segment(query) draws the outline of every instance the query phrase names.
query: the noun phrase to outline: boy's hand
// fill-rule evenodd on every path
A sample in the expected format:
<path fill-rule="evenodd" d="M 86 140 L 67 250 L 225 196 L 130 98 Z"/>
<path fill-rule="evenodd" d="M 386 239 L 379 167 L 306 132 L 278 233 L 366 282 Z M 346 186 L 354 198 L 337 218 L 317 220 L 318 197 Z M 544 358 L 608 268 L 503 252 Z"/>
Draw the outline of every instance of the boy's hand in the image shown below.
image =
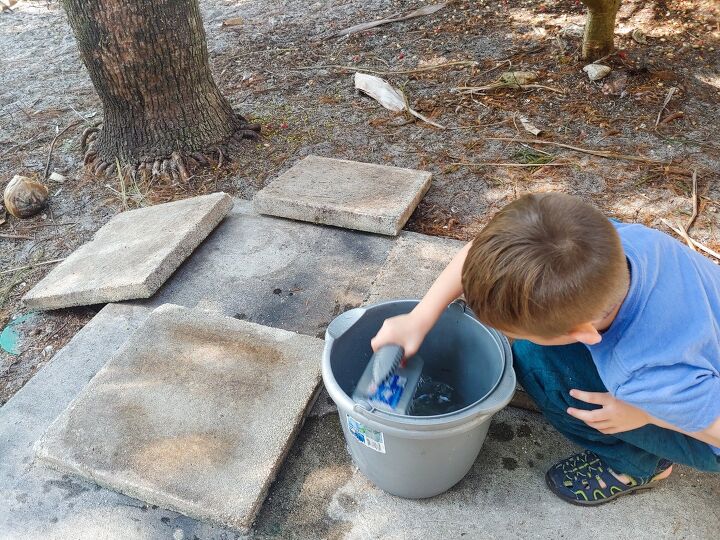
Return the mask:
<path fill-rule="evenodd" d="M 412 313 L 410 313 L 386 319 L 379 332 L 371 341 L 372 350 L 376 351 L 383 346 L 391 344 L 402 346 L 405 352 L 405 358 L 412 357 L 419 349 L 428 331 L 422 319 Z"/>
<path fill-rule="evenodd" d="M 614 397 L 610 393 L 587 392 L 574 389 L 569 392 L 571 396 L 584 402 L 602 406 L 594 410 L 585 410 L 572 408 L 567 409 L 568 414 L 583 421 L 588 425 L 605 434 L 615 434 L 639 428 L 651 422 L 651 417 L 644 411 Z"/>

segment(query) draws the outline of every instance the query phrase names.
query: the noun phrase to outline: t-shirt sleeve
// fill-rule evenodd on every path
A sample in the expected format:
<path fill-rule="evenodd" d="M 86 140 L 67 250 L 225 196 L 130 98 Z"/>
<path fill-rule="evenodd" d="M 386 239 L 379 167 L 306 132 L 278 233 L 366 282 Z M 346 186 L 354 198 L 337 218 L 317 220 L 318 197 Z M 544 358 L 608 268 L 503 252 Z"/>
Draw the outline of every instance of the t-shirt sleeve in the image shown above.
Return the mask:
<path fill-rule="evenodd" d="M 695 432 L 704 430 L 720 417 L 720 376 L 710 369 L 684 364 L 645 367 L 633 372 L 630 378 L 616 389 L 615 397 L 642 409 L 653 416 L 687 432 Z"/>

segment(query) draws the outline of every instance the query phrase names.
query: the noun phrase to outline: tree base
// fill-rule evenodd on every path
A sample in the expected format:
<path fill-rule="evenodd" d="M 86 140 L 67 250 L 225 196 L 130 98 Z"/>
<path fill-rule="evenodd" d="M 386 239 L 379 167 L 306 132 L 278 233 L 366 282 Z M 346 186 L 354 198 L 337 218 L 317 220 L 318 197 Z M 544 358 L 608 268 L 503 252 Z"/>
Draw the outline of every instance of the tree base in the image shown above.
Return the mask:
<path fill-rule="evenodd" d="M 230 137 L 210 147 L 191 152 L 176 151 L 169 155 L 158 155 L 146 160 L 130 164 L 123 164 L 118 161 L 114 162 L 105 161 L 99 157 L 97 136 L 101 129 L 100 126 L 88 128 L 83 132 L 81 139 L 81 148 L 84 154 L 84 166 L 96 176 L 111 176 L 118 173 L 119 165 L 123 174 L 129 174 L 133 177 L 152 177 L 153 179 L 168 178 L 176 182 L 187 182 L 192 176 L 191 172 L 200 169 L 214 166 L 218 168 L 222 167 L 224 163 L 231 161 L 230 157 L 245 139 L 256 140 L 260 138 L 261 125 L 249 123 L 242 115 L 237 114 L 240 124 Z"/>

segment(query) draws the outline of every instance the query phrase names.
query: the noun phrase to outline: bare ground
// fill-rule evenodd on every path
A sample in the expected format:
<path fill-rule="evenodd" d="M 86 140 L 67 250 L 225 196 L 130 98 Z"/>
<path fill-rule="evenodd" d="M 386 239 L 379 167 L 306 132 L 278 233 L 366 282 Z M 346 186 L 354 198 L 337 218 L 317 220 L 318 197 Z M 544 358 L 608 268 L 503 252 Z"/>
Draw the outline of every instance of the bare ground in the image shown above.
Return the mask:
<path fill-rule="evenodd" d="M 692 210 L 691 171 L 697 170 L 700 213 L 691 231 L 692 237 L 716 251 L 720 246 L 718 225 L 720 150 L 716 127 L 720 116 L 720 9 L 714 0 L 623 1 L 615 41 L 621 52 L 605 61 L 614 70 L 607 78 L 593 84 L 580 69 L 578 27 L 585 19 L 579 1 L 456 0 L 435 15 L 385 26 L 344 38 L 322 39 L 344 27 L 419 7 L 423 2 L 367 0 L 292 1 L 201 0 L 213 70 L 220 87 L 242 113 L 263 125 L 264 140 L 249 144 L 228 168 L 193 177 L 187 184 L 138 184 L 113 178 L 96 179 L 83 172 L 78 140 L 84 127 L 100 121 L 103 112 L 78 55 L 62 9 L 56 1 L 23 1 L 0 16 L 0 188 L 15 174 L 42 176 L 53 138 L 71 125 L 57 140 L 50 169 L 68 177 L 64 183 L 50 183 L 51 203 L 45 214 L 21 222 L 10 217 L 0 227 L 0 328 L 25 311 L 19 300 L 52 266 L 22 267 L 67 256 L 119 210 L 220 190 L 248 199 L 268 181 L 306 155 L 314 154 L 425 169 L 434 172 L 433 186 L 409 222 L 407 229 L 468 240 L 500 207 L 525 191 L 559 190 L 585 197 L 614 217 L 667 229 L 659 219 L 685 224 Z M 27 326 L 20 356 L 0 352 L 0 404 L 4 403 L 96 312 L 93 307 L 39 315 Z M 445 131 L 389 112 L 353 91 L 352 68 L 375 71 L 406 92 L 412 107 L 449 128 Z M 646 158 L 660 163 L 604 158 L 552 146 L 492 140 L 487 137 L 530 138 L 515 115 L 521 114 L 543 131 L 539 139 Z M 499 90 L 463 95 L 454 88 L 489 84 L 505 70 L 536 71 L 544 88 Z M 663 113 L 658 127 L 654 124 L 670 87 L 678 88 Z M 412 72 L 419 67 L 460 61 L 476 63 Z M 645 44 L 631 38 L 636 28 L 646 34 Z M 223 20 L 240 17 L 240 25 L 221 27 Z"/>

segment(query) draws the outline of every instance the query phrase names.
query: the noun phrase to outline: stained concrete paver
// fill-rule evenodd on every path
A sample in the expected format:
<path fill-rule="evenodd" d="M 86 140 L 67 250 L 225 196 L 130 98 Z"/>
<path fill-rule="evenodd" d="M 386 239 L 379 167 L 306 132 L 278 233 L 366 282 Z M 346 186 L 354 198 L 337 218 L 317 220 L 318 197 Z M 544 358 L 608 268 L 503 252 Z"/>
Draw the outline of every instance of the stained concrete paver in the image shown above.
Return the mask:
<path fill-rule="evenodd" d="M 80 247 L 54 269 L 23 298 L 27 308 L 45 310 L 103 303 L 151 296 L 219 223 L 232 208 L 232 199 L 224 192 L 207 195 L 120 213 L 96 232 L 91 242 Z"/>
<path fill-rule="evenodd" d="M 389 235 L 397 235 L 430 186 L 431 173 L 423 171 L 320 157 L 311 155 L 296 164 L 258 193 L 254 200 L 256 210 L 264 214 Z"/>
<path fill-rule="evenodd" d="M 323 348 L 323 340 L 196 310 L 169 305 L 158 307 L 43 436 L 36 451 L 39 458 L 62 471 L 73 473 L 145 502 L 241 530 L 249 529 L 280 464 L 300 427 L 320 381 L 319 361 Z"/>
<path fill-rule="evenodd" d="M 236 200 L 233 209 L 218 227 L 152 298 L 134 303 L 154 307 L 167 303 L 191 307 L 200 307 L 267 326 L 276 327 L 322 338 L 326 327 L 335 316 L 362 303 L 373 280 L 384 263 L 397 238 L 258 215 L 249 201 Z"/>
<path fill-rule="evenodd" d="M 436 237 L 410 232 L 403 232 L 396 242 L 370 288 L 364 303 L 369 304 L 401 298 L 416 299 L 422 298 L 434 281 L 466 243 L 455 239 Z"/>

